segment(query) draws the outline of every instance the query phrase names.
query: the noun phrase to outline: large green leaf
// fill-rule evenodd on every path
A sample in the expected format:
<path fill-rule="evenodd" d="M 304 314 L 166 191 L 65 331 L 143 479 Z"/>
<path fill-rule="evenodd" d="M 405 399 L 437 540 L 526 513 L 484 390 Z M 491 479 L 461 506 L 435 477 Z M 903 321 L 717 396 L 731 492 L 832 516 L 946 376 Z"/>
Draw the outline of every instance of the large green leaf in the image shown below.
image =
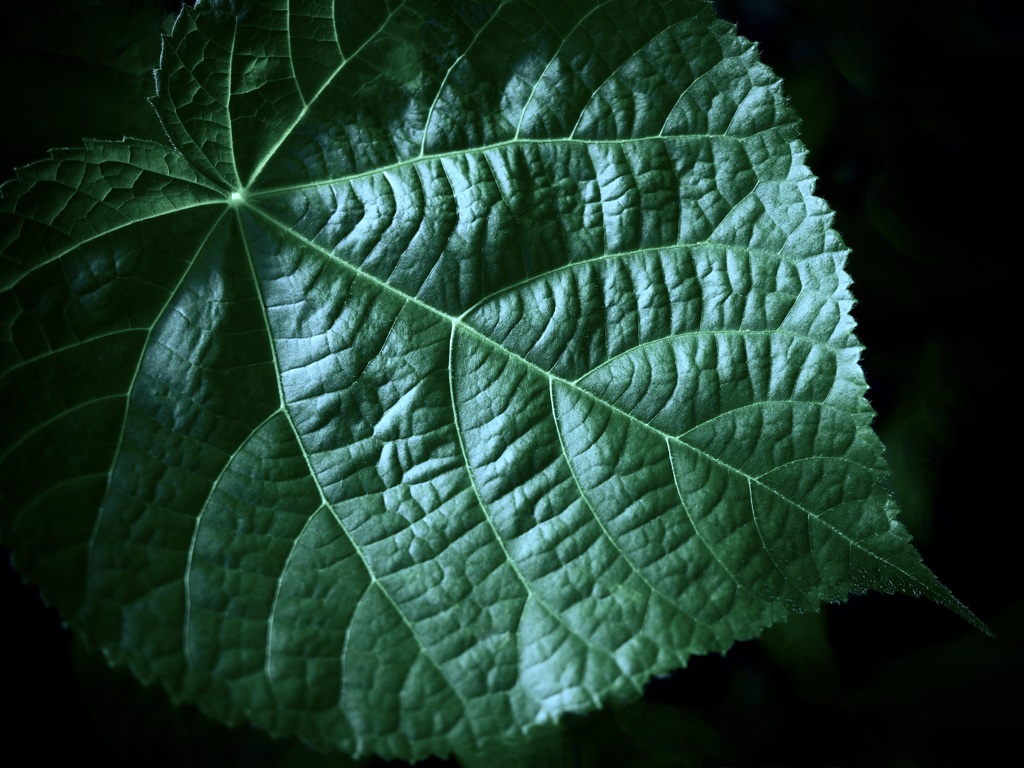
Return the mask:
<path fill-rule="evenodd" d="M 511 1 L 209 2 L 182 13 L 164 47 L 155 103 L 172 144 L 94 142 L 25 168 L 2 192 L 2 532 L 23 571 L 107 657 L 230 723 L 242 719 L 328 747 L 409 759 L 483 747 L 560 716 L 637 696 L 650 676 L 681 667 L 690 655 L 722 650 L 788 615 L 870 589 L 924 594 L 974 620 L 920 562 L 884 488 L 885 468 L 858 362 L 844 247 L 814 184 L 778 81 L 704 0 Z"/>

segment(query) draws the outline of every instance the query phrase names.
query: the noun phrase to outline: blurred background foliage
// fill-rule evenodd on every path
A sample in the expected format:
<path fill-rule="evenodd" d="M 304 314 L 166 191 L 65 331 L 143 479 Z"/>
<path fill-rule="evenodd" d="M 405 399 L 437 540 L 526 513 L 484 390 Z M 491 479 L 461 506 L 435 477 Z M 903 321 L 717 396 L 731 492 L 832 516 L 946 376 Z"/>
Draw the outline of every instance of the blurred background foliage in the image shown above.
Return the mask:
<path fill-rule="evenodd" d="M 1017 3 L 938 0 L 927 5 L 876 0 L 717 0 L 718 13 L 759 44 L 763 60 L 784 79 L 823 196 L 837 213 L 835 224 L 853 251 L 850 262 L 864 365 L 892 472 L 892 489 L 927 564 L 997 635 L 987 639 L 941 608 L 912 598 L 867 595 L 785 623 L 721 656 L 694 659 L 686 670 L 651 682 L 643 701 L 542 731 L 529 745 L 459 758 L 463 768 L 514 766 L 658 768 L 709 765 L 823 765 L 958 766 L 1001 754 L 1024 719 L 1024 601 L 1014 520 L 1022 511 L 1013 489 L 1020 421 L 1009 365 L 1015 356 L 1019 251 L 1014 243 L 1021 166 L 1014 123 L 1022 73 L 1015 60 L 1022 41 L 1024 14 Z M 2 726 L 5 750 L 27 748 L 36 760 L 99 757 L 109 766 L 345 767 L 355 763 L 241 728 L 229 729 L 207 721 L 191 707 L 173 708 L 158 691 L 145 690 L 69 638 L 57 618 L 11 568 L 3 554 L 0 671 L 9 714 Z M 115 139 L 128 135 L 162 140 L 162 129 L 148 105 L 162 32 L 181 3 L 165 0 L 23 0 L 0 7 L 0 88 L 8 117 L 0 123 L 0 180 L 53 147 L 75 145 L 82 136 Z"/>

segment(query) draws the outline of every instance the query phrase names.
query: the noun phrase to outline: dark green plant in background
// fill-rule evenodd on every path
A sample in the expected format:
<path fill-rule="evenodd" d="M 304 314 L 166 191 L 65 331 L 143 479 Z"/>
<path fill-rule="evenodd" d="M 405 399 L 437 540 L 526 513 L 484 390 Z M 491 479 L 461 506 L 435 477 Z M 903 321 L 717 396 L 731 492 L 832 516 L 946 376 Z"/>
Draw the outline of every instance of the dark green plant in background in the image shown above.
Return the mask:
<path fill-rule="evenodd" d="M 11 215 L 5 243 L 5 422 L 3 535 L 24 571 L 107 656 L 229 722 L 243 719 L 329 747 L 412 758 L 508 743 L 531 724 L 636 696 L 649 677 L 679 668 L 690 655 L 725 649 L 789 614 L 868 589 L 922 593 L 964 612 L 923 566 L 894 518 L 853 339 L 843 247 L 818 199 L 777 81 L 703 2 L 568 8 L 539 12 L 521 3 L 439 9 L 432 4 L 236 9 L 212 2 L 180 18 L 165 49 L 156 104 L 176 150 L 143 141 L 93 143 L 27 169 L 4 192 Z"/>

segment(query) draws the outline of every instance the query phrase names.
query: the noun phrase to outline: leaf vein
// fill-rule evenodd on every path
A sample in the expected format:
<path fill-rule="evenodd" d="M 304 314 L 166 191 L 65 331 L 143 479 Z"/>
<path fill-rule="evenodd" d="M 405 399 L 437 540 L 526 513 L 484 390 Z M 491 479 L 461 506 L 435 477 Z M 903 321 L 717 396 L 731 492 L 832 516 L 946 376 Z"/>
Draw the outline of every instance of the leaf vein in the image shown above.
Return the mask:
<path fill-rule="evenodd" d="M 651 592 L 661 596 L 696 623 L 711 627 L 686 609 L 679 597 L 673 598 L 655 585 L 646 575 L 641 568 L 620 546 L 597 513 L 593 504 L 590 500 L 580 481 L 570 457 L 563 434 L 553 392 L 554 380 L 549 378 L 549 396 L 554 424 L 560 447 L 571 477 L 576 487 L 580 498 L 591 514 L 605 538 L 619 554 L 634 573 L 647 585 Z"/>

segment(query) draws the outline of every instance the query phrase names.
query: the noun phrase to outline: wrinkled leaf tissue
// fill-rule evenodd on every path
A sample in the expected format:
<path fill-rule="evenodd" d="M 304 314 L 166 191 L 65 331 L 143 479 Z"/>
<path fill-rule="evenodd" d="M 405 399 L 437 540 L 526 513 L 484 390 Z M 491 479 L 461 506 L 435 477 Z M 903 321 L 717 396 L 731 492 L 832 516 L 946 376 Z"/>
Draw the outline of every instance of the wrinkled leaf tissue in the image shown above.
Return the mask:
<path fill-rule="evenodd" d="M 206 2 L 182 11 L 164 45 L 154 102 L 169 141 L 88 142 L 26 167 L 3 189 L 0 267 L 3 541 L 68 622 L 111 659 L 229 724 L 243 719 L 326 748 L 412 759 L 511 740 L 537 724 L 639 695 L 647 679 L 756 634 L 789 614 L 870 589 L 926 595 L 977 623 L 920 562 L 883 486 L 886 470 L 859 366 L 844 246 L 819 198 L 779 82 L 705 0 L 509 2 Z"/>

